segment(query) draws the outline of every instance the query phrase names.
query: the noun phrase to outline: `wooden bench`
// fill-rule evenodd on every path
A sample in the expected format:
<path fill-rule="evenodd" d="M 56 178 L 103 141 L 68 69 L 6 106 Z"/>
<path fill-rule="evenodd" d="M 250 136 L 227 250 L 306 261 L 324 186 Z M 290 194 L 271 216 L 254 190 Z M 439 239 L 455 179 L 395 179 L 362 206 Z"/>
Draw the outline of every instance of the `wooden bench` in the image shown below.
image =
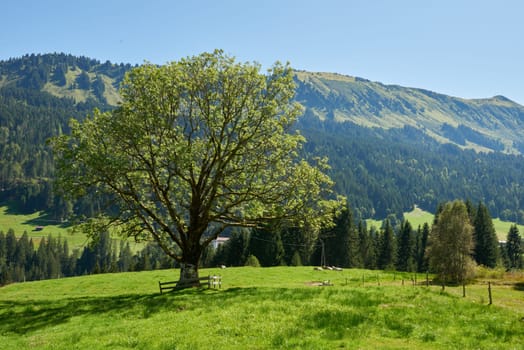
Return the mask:
<path fill-rule="evenodd" d="M 163 294 L 163 291 L 168 290 L 173 290 L 177 288 L 181 288 L 190 287 L 194 284 L 204 282 L 207 284 L 208 288 L 221 288 L 221 276 L 213 275 L 198 278 L 185 280 L 183 284 L 180 284 L 179 281 L 175 281 L 163 282 L 159 281 L 160 294 Z"/>

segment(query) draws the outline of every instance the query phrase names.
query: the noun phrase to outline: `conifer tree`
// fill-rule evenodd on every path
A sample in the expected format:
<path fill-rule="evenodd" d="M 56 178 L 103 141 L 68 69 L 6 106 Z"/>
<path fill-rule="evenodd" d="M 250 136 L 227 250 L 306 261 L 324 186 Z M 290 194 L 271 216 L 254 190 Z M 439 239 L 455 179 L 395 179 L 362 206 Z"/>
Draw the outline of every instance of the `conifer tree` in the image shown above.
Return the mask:
<path fill-rule="evenodd" d="M 118 263 L 119 271 L 121 272 L 125 272 L 132 271 L 133 269 L 133 256 L 130 247 L 129 242 L 124 243 L 124 241 L 121 241 L 120 248 Z"/>
<path fill-rule="evenodd" d="M 279 230 L 272 232 L 268 229 L 261 229 L 257 228 L 252 230 L 249 246 L 249 253 L 257 257 L 261 265 L 265 267 L 270 266 L 277 266 L 285 264 L 284 257 L 284 249 Z"/>
<path fill-rule="evenodd" d="M 378 268 L 386 270 L 390 269 L 394 269 L 396 264 L 397 248 L 397 244 L 395 234 L 393 228 L 390 223 L 390 221 L 386 219 L 384 223 L 384 227 L 381 234 L 380 243 L 380 251 L 378 261 Z"/>
<path fill-rule="evenodd" d="M 522 241 L 517 227 L 516 225 L 512 225 L 508 233 L 506 243 L 506 250 L 508 261 L 508 269 L 519 269 L 523 267 L 522 255 L 523 251 Z"/>
<path fill-rule="evenodd" d="M 398 240 L 397 261 L 396 265 L 398 271 L 415 271 L 414 246 L 414 239 L 413 230 L 411 224 L 406 220 L 401 223 L 401 225 Z"/>
<path fill-rule="evenodd" d="M 249 241 L 249 231 L 245 229 L 238 229 L 233 232 L 229 240 L 224 244 L 227 244 L 229 249 L 229 253 L 226 260 L 226 266 L 244 266 L 247 258 L 248 253 Z"/>
<path fill-rule="evenodd" d="M 419 232 L 418 237 L 419 246 L 417 252 L 417 263 L 419 272 L 424 272 L 428 271 L 428 260 L 426 254 L 427 243 L 430 230 L 429 223 L 425 222 L 421 230 L 419 226 Z"/>
<path fill-rule="evenodd" d="M 325 254 L 330 265 L 345 267 L 355 267 L 359 266 L 361 261 L 359 249 L 358 234 L 355 229 L 351 211 L 346 203 L 346 206 L 334 220 L 335 226 L 321 234 L 321 237 L 324 241 L 325 247 Z"/>
<path fill-rule="evenodd" d="M 493 224 L 491 217 L 486 206 L 480 201 L 476 212 L 475 219 L 473 224 L 474 228 L 474 240 L 475 244 L 474 253 L 474 258 L 477 264 L 492 268 L 496 266 L 499 255 L 498 249 L 499 249 L 498 239 Z"/>

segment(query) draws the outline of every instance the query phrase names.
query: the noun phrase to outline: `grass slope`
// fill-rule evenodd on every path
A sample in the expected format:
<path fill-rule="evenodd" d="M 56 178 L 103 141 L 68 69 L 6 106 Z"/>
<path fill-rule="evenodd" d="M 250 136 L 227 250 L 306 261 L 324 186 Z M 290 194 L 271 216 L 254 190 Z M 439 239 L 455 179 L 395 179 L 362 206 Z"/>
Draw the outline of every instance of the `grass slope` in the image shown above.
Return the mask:
<path fill-rule="evenodd" d="M 447 288 L 443 294 L 438 287 L 413 286 L 401 283 L 402 275 L 363 270 L 329 271 L 315 271 L 310 267 L 241 268 L 201 270 L 201 274 L 222 274 L 224 286 L 219 290 L 193 289 L 159 295 L 157 281 L 176 279 L 178 272 L 173 270 L 101 275 L 9 285 L 0 290 L 0 349 L 211 349 L 329 349 L 333 348 L 386 349 L 448 349 L 453 348 L 474 349 L 522 349 L 524 305 L 522 291 L 524 283 L 494 287 L 495 305 L 489 306 L 475 295 L 467 298 L 458 297 L 459 288 Z M 311 282 L 330 280 L 335 286 L 321 287 Z M 507 305 L 505 299 L 513 300 Z"/>
<path fill-rule="evenodd" d="M 54 220 L 50 220 L 44 212 L 37 212 L 30 214 L 21 214 L 13 211 L 7 206 L 0 206 L 0 230 L 7 234 L 8 229 L 13 229 L 16 236 L 20 236 L 25 232 L 27 232 L 29 237 L 32 238 L 34 243 L 38 245 L 41 239 L 51 235 L 55 237 L 61 236 L 63 238 L 67 239 L 70 248 L 79 248 L 85 246 L 87 240 L 85 236 L 80 234 L 71 234 L 67 226 L 59 223 Z M 40 226 L 44 228 L 41 231 L 36 229 Z"/>

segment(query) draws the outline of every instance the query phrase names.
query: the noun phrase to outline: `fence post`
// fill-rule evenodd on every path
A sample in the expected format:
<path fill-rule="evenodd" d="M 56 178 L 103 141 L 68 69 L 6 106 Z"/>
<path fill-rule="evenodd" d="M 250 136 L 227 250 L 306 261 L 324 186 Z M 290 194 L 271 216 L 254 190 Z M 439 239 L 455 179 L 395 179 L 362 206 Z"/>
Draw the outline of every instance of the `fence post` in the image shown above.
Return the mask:
<path fill-rule="evenodd" d="M 463 289 L 463 297 L 466 297 L 466 284 L 464 280 L 462 285 Z"/>
<path fill-rule="evenodd" d="M 492 294 L 491 287 L 491 283 L 489 280 L 488 285 L 488 289 L 489 301 L 489 305 L 492 305 Z"/>
<path fill-rule="evenodd" d="M 429 287 L 429 273 L 427 270 L 426 275 L 426 287 Z"/>

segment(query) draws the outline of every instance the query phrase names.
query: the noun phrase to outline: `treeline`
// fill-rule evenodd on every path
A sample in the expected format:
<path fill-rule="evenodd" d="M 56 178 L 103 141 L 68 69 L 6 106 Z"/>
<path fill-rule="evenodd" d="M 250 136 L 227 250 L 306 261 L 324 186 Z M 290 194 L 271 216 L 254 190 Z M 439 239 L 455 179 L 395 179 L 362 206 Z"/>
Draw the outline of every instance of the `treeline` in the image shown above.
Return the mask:
<path fill-rule="evenodd" d="M 2 201 L 13 203 L 17 210 L 24 212 L 44 210 L 55 220 L 65 219 L 75 205 L 83 210 L 90 205 L 65 202 L 53 194 L 52 185 L 54 177 L 54 163 L 52 151 L 47 144 L 48 138 L 69 132 L 68 122 L 71 118 L 82 119 L 96 108 L 106 110 L 113 107 L 108 105 L 103 97 L 105 87 L 102 80 L 102 75 L 112 78 L 117 85 L 122 79 L 125 72 L 131 69 L 131 65 L 116 65 L 108 61 L 104 63 L 92 59 L 63 54 L 47 54 L 45 55 L 29 55 L 0 62 L 0 78 L 2 82 L 0 90 L 0 190 L 2 194 Z M 67 97 L 57 97 L 41 89 L 48 83 L 61 86 L 65 83 L 65 76 L 69 70 L 78 69 L 82 71 L 69 88 L 91 91 L 90 97 L 84 102 L 77 102 Z"/>
<path fill-rule="evenodd" d="M 290 228 L 238 229 L 230 233 L 230 239 L 216 249 L 211 245 L 204 251 L 201 261 L 201 267 L 232 266 L 295 266 L 308 265 L 405 271 L 410 272 L 427 272 L 430 268 L 427 253 L 428 241 L 432 228 L 430 222 L 415 228 L 406 220 L 398 222 L 393 218 L 385 220 L 380 228 L 366 226 L 363 220 L 355 221 L 351 210 L 345 209 L 336 217 L 334 227 L 323 230 L 315 240 L 305 230 Z M 138 252 L 133 252 L 128 242 L 111 239 L 108 233 L 101 233 L 97 240 L 82 249 L 70 250 L 66 239 L 50 236 L 43 238 L 37 245 L 26 233 L 17 238 L 12 228 L 6 234 L 0 230 L 0 285 L 15 282 L 58 278 L 100 273 L 138 271 L 177 267 L 176 262 L 165 254 L 157 244 L 149 243 Z M 473 227 L 473 237 L 474 245 L 471 258 L 478 264 L 490 268 L 522 269 L 524 245 L 517 227 L 513 225 L 510 229 L 505 244 L 499 244 L 487 206 L 481 203 L 474 207 L 470 201 L 466 202 L 470 222 Z M 442 209 L 442 205 L 437 210 L 436 219 Z"/>
<path fill-rule="evenodd" d="M 432 223 L 427 223 L 415 228 L 406 220 L 398 222 L 393 219 L 385 219 L 381 228 L 369 227 L 361 220 L 355 223 L 351 210 L 345 210 L 336 218 L 334 227 L 321 233 L 315 241 L 308 241 L 309 236 L 297 229 L 259 229 L 251 231 L 244 230 L 233 233 L 228 241 L 214 250 L 208 251 L 204 260 L 207 264 L 214 265 L 241 266 L 245 265 L 266 266 L 288 265 L 292 266 L 305 265 L 321 265 L 351 268 L 381 269 L 414 272 L 427 272 L 429 267 L 426 251 Z M 524 246 L 516 225 L 511 227 L 505 244 L 500 244 L 495 233 L 491 217 L 486 206 L 481 202 L 475 207 L 469 200 L 467 203 L 469 218 L 474 229 L 474 247 L 472 257 L 476 263 L 490 268 L 501 267 L 508 269 L 519 269 L 523 267 L 522 255 Z M 442 206 L 438 206 L 437 213 L 441 210 Z"/>
<path fill-rule="evenodd" d="M 0 230 L 0 285 L 16 282 L 50 279 L 100 273 L 138 271 L 175 267 L 174 261 L 165 255 L 157 245 L 152 243 L 148 244 L 137 253 L 132 251 L 128 242 L 118 241 L 110 238 L 109 234 L 105 233 L 101 234 L 98 240 L 80 250 L 78 249 L 70 250 L 67 240 L 60 237 L 49 236 L 43 239 L 37 244 L 24 232 L 18 239 L 11 228 L 6 234 Z"/>

